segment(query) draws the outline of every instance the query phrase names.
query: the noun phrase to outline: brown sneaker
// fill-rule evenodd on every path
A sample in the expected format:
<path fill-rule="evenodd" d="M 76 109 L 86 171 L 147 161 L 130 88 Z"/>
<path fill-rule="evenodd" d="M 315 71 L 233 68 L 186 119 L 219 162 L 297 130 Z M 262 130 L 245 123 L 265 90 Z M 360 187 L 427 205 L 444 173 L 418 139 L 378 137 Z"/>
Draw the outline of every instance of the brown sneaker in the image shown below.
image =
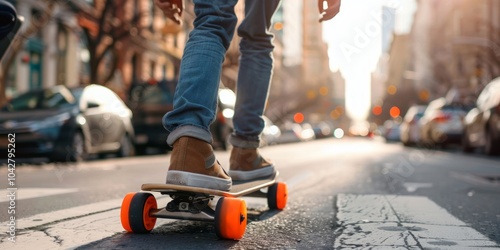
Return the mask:
<path fill-rule="evenodd" d="M 230 158 L 230 165 L 229 176 L 234 180 L 246 181 L 260 178 L 265 177 L 272 175 L 275 171 L 273 163 L 263 158 L 260 154 L 256 148 L 245 148 L 233 147 Z"/>
<path fill-rule="evenodd" d="M 232 184 L 232 181 L 225 171 L 217 161 L 213 152 L 212 146 L 207 142 L 191 137 L 180 137 L 173 145 L 173 149 L 171 155 L 171 159 L 166 181 L 167 184 L 172 184 L 181 185 L 211 189 L 222 190 L 226 191 L 230 189 Z"/>

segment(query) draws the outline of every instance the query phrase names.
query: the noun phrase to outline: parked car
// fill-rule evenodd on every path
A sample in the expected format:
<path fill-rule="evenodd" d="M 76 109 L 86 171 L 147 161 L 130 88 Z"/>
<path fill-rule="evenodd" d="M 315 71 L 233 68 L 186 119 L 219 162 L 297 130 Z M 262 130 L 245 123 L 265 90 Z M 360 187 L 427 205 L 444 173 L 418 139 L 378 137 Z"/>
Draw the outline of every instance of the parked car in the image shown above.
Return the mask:
<path fill-rule="evenodd" d="M 7 152 L 6 138 L 9 133 L 14 133 L 16 137 L 16 157 L 47 157 L 53 161 L 78 161 L 85 160 L 89 154 L 96 154 L 115 153 L 121 157 L 132 155 L 134 151 L 132 140 L 134 133 L 131 121 L 132 112 L 128 109 L 118 96 L 108 88 L 98 85 L 92 85 L 71 89 L 60 85 L 50 88 L 28 92 L 13 99 L 4 106 L 0 112 L 0 151 Z"/>
<path fill-rule="evenodd" d="M 229 142 L 229 137 L 233 130 L 233 121 L 234 111 L 236 100 L 236 96 L 234 92 L 230 89 L 226 88 L 221 85 L 218 92 L 218 101 L 217 112 L 215 121 L 211 124 L 210 129 L 212 134 L 213 142 L 213 148 L 218 149 L 227 150 L 230 146 Z"/>
<path fill-rule="evenodd" d="M 382 134 L 386 141 L 389 142 L 395 142 L 400 141 L 400 123 L 396 121 L 392 120 L 388 120 L 384 122 Z"/>
<path fill-rule="evenodd" d="M 300 135 L 302 141 L 306 141 L 315 140 L 315 135 L 312 125 L 308 123 L 303 123 L 302 125 L 302 129 Z"/>
<path fill-rule="evenodd" d="M 459 143 L 461 140 L 463 132 L 463 125 L 462 121 L 466 114 L 473 107 L 457 103 L 448 103 L 445 98 L 440 98 L 431 102 L 419 122 L 421 143 L 427 146 L 445 146 L 451 143 Z"/>
<path fill-rule="evenodd" d="M 134 85 L 130 91 L 130 96 L 128 104 L 134 114 L 133 121 L 133 126 L 136 133 L 134 141 L 137 153 L 140 154 L 145 154 L 148 148 L 153 148 L 163 150 L 169 150 L 170 148 L 166 142 L 168 133 L 163 126 L 163 118 L 165 114 L 173 109 L 173 93 L 175 89 L 176 82 L 170 81 L 158 81 L 151 80 L 144 83 Z M 233 91 L 220 85 L 218 97 L 218 106 L 215 120 L 212 124 L 210 128 L 213 138 L 213 148 L 226 150 L 228 146 L 228 138 L 232 131 L 232 119 L 234 112 L 234 107 L 236 98 Z"/>
<path fill-rule="evenodd" d="M 325 122 L 320 122 L 322 123 L 315 124 L 313 127 L 313 129 L 315 136 L 316 139 L 330 138 L 333 137 L 333 132 L 332 127 Z"/>
<path fill-rule="evenodd" d="M 278 139 L 281 135 L 281 131 L 279 127 L 275 125 L 274 124 L 268 117 L 264 116 L 263 117 L 265 124 L 261 137 L 261 145 L 264 146 L 269 145 L 273 145 L 278 143 Z"/>
<path fill-rule="evenodd" d="M 402 143 L 406 146 L 417 144 L 420 140 L 420 126 L 419 121 L 423 116 L 427 106 L 419 105 L 413 105 L 407 112 L 400 127 L 400 138 Z"/>
<path fill-rule="evenodd" d="M 476 108 L 472 109 L 466 116 L 464 120 L 464 134 L 462 140 L 462 147 L 464 152 L 472 152 L 475 148 L 484 147 L 486 153 L 490 155 L 500 155 L 500 77 L 491 82 L 483 89 L 478 98 L 476 104 Z"/>
<path fill-rule="evenodd" d="M 169 88 L 168 84 L 176 84 L 165 81 L 155 82 L 157 81 L 152 81 L 133 85 L 130 90 L 128 105 L 132 111 L 134 115 L 132 119 L 132 123 L 135 131 L 134 143 L 136 148 L 136 152 L 141 155 L 146 153 L 147 148 L 154 148 L 165 151 L 170 149 L 166 142 L 168 133 L 163 126 L 162 119 L 165 114 L 173 109 L 173 91 L 174 85 Z"/>
<path fill-rule="evenodd" d="M 302 136 L 302 130 L 303 130 L 301 125 L 296 123 L 289 123 L 284 125 L 285 126 L 281 129 L 281 133 L 277 140 L 276 139 L 277 144 L 281 144 L 299 142 L 303 141 Z"/>

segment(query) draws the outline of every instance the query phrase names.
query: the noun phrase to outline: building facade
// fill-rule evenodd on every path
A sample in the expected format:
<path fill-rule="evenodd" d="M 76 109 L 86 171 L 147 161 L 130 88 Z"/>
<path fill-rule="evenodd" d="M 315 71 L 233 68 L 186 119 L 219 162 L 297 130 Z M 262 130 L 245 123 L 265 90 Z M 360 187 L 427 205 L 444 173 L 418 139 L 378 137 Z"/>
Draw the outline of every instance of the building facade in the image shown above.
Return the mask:
<path fill-rule="evenodd" d="M 416 79 L 418 88 L 429 92 L 431 99 L 447 95 L 451 91 L 454 95 L 449 95 L 450 101 L 471 102 L 486 83 L 500 74 L 500 40 L 499 36 L 500 30 L 500 1 L 488 0 L 467 1 L 463 0 L 421 0 L 416 14 L 412 35 L 415 64 Z"/>
<path fill-rule="evenodd" d="M 165 17 L 160 9 L 152 1 L 130 0 L 116 0 L 113 6 L 119 8 L 105 13 L 119 24 L 116 29 L 123 28 L 123 34 L 109 31 L 104 32 L 105 39 L 100 39 L 98 33 L 105 29 L 99 24 L 108 25 L 116 25 L 115 23 L 102 21 L 106 6 L 110 0 L 97 0 L 91 1 L 71 0 L 78 17 L 80 26 L 88 31 L 96 31 L 85 33 L 86 38 L 92 40 L 98 48 L 87 52 L 85 54 L 99 53 L 99 45 L 106 47 L 107 39 L 115 44 L 111 51 L 113 56 L 104 55 L 103 61 L 96 67 L 92 59 L 83 63 L 80 78 L 83 83 L 97 83 L 104 84 L 112 89 L 123 98 L 127 99 L 127 91 L 131 85 L 151 81 L 156 82 L 162 80 L 177 81 L 178 73 L 183 50 L 187 39 L 187 34 L 192 28 L 192 21 L 194 17 L 192 1 L 187 1 L 183 15 L 184 21 L 181 27 Z M 86 68 L 91 68 L 91 71 L 97 71 L 98 76 L 107 75 L 112 72 L 111 77 L 99 78 L 88 74 Z M 87 42 L 87 48 L 92 49 L 91 42 Z"/>
<path fill-rule="evenodd" d="M 78 80 L 73 77 L 78 74 L 79 62 L 79 37 L 76 31 L 78 27 L 74 13 L 65 5 L 57 2 L 53 6 L 49 6 L 49 1 L 25 0 L 21 1 L 10 1 L 16 8 L 19 16 L 24 17 L 24 22 L 19 34 L 33 33 L 28 37 L 19 37 L 23 44 L 21 49 L 15 56 L 4 77 L 5 90 L 7 99 L 11 98 L 23 92 L 59 84 L 65 84 L 71 86 L 78 85 Z M 47 22 L 40 23 L 40 20 L 47 18 Z"/>
<path fill-rule="evenodd" d="M 15 5 L 19 15 L 25 20 L 20 33 L 33 29 L 32 35 L 25 38 L 22 50 L 17 54 L 5 77 L 7 99 L 26 91 L 57 85 L 76 86 L 93 83 L 104 84 L 112 89 L 125 99 L 127 90 L 133 82 L 142 82 L 152 79 L 159 80 L 163 79 L 176 80 L 178 76 L 178 71 L 188 32 L 192 29 L 192 21 L 194 17 L 192 0 L 186 1 L 186 5 L 183 26 L 179 26 L 166 19 L 161 10 L 155 6 L 153 1 L 133 0 L 115 0 L 121 8 L 113 13 L 113 19 L 124 25 L 135 23 L 130 27 L 125 27 L 129 33 L 119 40 L 109 34 L 103 33 L 103 37 L 96 52 L 109 41 L 113 41 L 114 58 L 110 55 L 105 55 L 103 61 L 98 68 L 97 75 L 103 75 L 112 68 L 114 73 L 110 79 L 97 79 L 91 80 L 91 58 L 88 39 L 85 35 L 84 29 L 90 31 L 91 40 L 99 30 L 99 19 L 107 0 L 80 0 L 60 1 L 18 0 L 11 2 Z M 41 25 L 38 21 L 46 16 L 49 20 Z M 104 21 L 103 25 L 111 25 Z"/>
<path fill-rule="evenodd" d="M 330 110 L 335 108 L 332 96 L 333 91 L 332 82 L 332 76 L 329 67 L 328 49 L 327 45 L 323 40 L 323 33 L 322 26 L 318 21 L 317 2 L 304 0 L 289 0 L 283 1 L 276 18 L 277 24 L 273 31 L 277 38 L 275 44 L 279 45 L 275 50 L 275 66 L 280 67 L 274 71 L 278 77 L 273 79 L 270 96 L 270 104 L 266 113 L 271 119 L 282 120 L 288 120 L 297 112 L 303 112 L 309 120 L 321 121 L 329 118 Z"/>

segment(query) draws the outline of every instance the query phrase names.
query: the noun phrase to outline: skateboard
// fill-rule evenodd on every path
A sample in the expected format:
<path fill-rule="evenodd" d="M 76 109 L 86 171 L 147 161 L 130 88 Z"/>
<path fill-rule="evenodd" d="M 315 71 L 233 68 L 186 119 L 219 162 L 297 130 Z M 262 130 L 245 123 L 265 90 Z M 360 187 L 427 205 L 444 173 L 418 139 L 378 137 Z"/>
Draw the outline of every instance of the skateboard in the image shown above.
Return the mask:
<path fill-rule="evenodd" d="M 245 201 L 240 196 L 267 197 L 268 208 L 273 209 L 283 210 L 287 204 L 288 192 L 286 184 L 282 182 L 277 182 L 278 172 L 277 172 L 270 177 L 245 182 L 241 181 L 233 181 L 230 191 L 224 191 L 179 185 L 151 183 L 143 184 L 141 188 L 142 192 L 131 192 L 124 197 L 121 208 L 121 222 L 123 227 L 127 232 L 138 233 L 148 233 L 154 228 L 157 218 L 163 218 L 204 221 L 213 221 L 215 225 L 215 232 L 219 238 L 239 240 L 245 233 L 247 221 L 247 210 Z M 168 195 L 172 198 L 165 207 L 158 208 L 156 199 L 151 192 L 158 192 L 164 195 Z M 215 197 L 219 197 L 215 209 L 211 204 Z M 262 190 L 267 187 L 267 194 Z"/>

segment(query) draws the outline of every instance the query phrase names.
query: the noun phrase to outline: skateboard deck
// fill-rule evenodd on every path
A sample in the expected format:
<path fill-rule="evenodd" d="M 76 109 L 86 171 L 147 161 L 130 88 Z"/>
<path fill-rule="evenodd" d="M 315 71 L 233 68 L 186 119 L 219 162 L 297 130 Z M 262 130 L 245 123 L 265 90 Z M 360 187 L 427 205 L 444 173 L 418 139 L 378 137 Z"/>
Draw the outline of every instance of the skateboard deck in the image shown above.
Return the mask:
<path fill-rule="evenodd" d="M 164 218 L 186 220 L 211 221 L 215 222 L 215 233 L 222 239 L 241 239 L 245 233 L 247 221 L 247 210 L 245 201 L 238 197 L 251 195 L 261 197 L 267 197 L 268 208 L 281 210 L 285 208 L 288 197 L 287 185 L 282 182 L 277 182 L 278 171 L 272 175 L 261 179 L 243 182 L 234 180 L 230 191 L 223 191 L 203 188 L 169 184 L 149 183 L 141 185 L 141 190 L 146 192 L 131 192 L 125 196 L 122 203 L 120 215 L 122 226 L 126 231 L 134 233 L 149 233 L 154 227 L 157 218 Z M 158 206 L 156 198 L 149 192 L 159 192 L 164 195 L 169 195 L 171 199 L 166 206 Z M 211 204 L 215 197 L 220 197 L 215 207 Z M 262 192 L 265 187 L 269 188 L 266 193 Z"/>
<path fill-rule="evenodd" d="M 179 192 L 189 192 L 198 193 L 217 196 L 224 197 L 238 197 L 250 194 L 258 191 L 263 188 L 273 185 L 275 183 L 279 173 L 275 172 L 273 175 L 263 178 L 255 180 L 249 181 L 233 181 L 232 188 L 228 191 L 223 191 L 211 189 L 202 188 L 171 184 L 165 184 L 151 183 L 143 184 L 141 188 L 142 191 L 146 191 L 166 193 Z"/>

